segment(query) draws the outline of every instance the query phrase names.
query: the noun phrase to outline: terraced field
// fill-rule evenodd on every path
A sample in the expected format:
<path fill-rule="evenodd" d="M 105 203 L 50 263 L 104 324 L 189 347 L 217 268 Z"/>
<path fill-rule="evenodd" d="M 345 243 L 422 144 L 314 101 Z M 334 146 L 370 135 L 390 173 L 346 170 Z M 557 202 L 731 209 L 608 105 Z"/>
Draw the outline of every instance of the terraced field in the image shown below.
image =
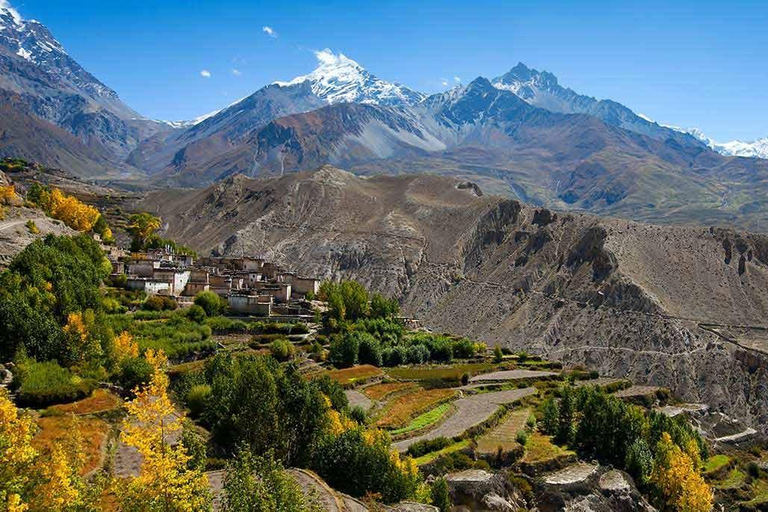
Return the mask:
<path fill-rule="evenodd" d="M 520 445 L 516 442 L 517 433 L 526 428 L 526 422 L 531 413 L 530 409 L 526 408 L 511 412 L 503 422 L 484 436 L 478 441 L 477 452 L 484 454 L 496 454 L 499 448 L 506 452 L 514 449 Z"/>
<path fill-rule="evenodd" d="M 474 383 L 483 382 L 508 381 L 531 379 L 536 379 L 556 377 L 558 374 L 554 372 L 534 370 L 517 369 L 513 370 L 506 370 L 483 374 L 470 378 L 470 382 Z"/>
<path fill-rule="evenodd" d="M 359 365 L 354 367 L 330 371 L 328 375 L 345 387 L 349 387 L 366 382 L 384 375 L 380 369 L 374 366 L 368 365 Z"/>
<path fill-rule="evenodd" d="M 375 384 L 367 387 L 362 390 L 362 393 L 372 400 L 376 401 L 380 401 L 384 400 L 393 394 L 399 392 L 416 387 L 416 384 L 405 382 L 392 382 L 388 383 Z"/>
<path fill-rule="evenodd" d="M 438 427 L 424 434 L 394 443 L 393 446 L 400 452 L 406 451 L 411 444 L 426 439 L 434 439 L 438 437 L 445 437 L 452 438 L 460 435 L 470 428 L 484 422 L 502 405 L 512 403 L 537 392 L 534 388 L 519 389 L 485 393 L 474 395 L 457 400 L 453 403 L 457 411 Z"/>
<path fill-rule="evenodd" d="M 452 389 L 438 389 L 424 390 L 419 388 L 409 392 L 398 396 L 386 405 L 377 422 L 377 426 L 384 428 L 395 429 L 405 427 L 413 418 L 437 405 L 450 399 L 457 393 Z"/>

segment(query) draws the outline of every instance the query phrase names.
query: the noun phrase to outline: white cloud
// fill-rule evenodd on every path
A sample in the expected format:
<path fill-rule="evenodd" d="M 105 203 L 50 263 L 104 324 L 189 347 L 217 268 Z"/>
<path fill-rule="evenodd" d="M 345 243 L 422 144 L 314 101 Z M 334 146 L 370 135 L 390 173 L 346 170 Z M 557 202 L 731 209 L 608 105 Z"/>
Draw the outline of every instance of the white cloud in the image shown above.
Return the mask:
<path fill-rule="evenodd" d="M 277 32 L 271 27 L 269 26 L 264 26 L 262 29 L 264 33 L 273 38 L 277 38 L 278 36 Z"/>
<path fill-rule="evenodd" d="M 238 77 L 242 75 L 242 72 L 238 69 L 234 68 L 236 69 L 232 69 L 232 75 Z"/>
<path fill-rule="evenodd" d="M 459 83 L 461 82 L 461 78 L 457 76 L 454 76 L 454 81 L 455 83 Z"/>
<path fill-rule="evenodd" d="M 444 79 L 441 81 L 441 85 L 444 87 L 448 87 L 449 85 L 449 83 L 445 80 Z"/>
<path fill-rule="evenodd" d="M 19 23 L 23 21 L 23 19 L 16 9 L 14 9 L 8 0 L 0 0 L 0 9 L 4 9 L 10 12 L 14 19 Z"/>
<path fill-rule="evenodd" d="M 327 48 L 322 50 L 314 50 L 313 52 L 318 61 L 319 66 L 333 67 L 345 65 L 351 65 L 360 66 L 356 62 L 341 53 L 336 54 L 330 49 Z"/>
<path fill-rule="evenodd" d="M 204 69 L 200 71 L 200 76 L 204 78 L 211 78 L 212 74 L 209 70 L 205 69 Z"/>

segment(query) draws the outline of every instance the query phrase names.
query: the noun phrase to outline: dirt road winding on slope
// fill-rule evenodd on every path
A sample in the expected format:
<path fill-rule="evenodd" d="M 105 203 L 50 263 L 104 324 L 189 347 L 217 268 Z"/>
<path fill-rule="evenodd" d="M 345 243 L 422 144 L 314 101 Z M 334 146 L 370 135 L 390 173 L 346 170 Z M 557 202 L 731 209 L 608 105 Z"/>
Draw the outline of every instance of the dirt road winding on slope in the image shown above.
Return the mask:
<path fill-rule="evenodd" d="M 450 438 L 460 435 L 468 429 L 485 421 L 497 410 L 499 406 L 511 403 L 536 393 L 535 388 L 520 389 L 483 393 L 462 398 L 454 402 L 457 411 L 438 427 L 422 435 L 392 444 L 398 451 L 403 452 L 407 450 L 409 446 L 421 440 L 432 439 L 444 436 Z"/>

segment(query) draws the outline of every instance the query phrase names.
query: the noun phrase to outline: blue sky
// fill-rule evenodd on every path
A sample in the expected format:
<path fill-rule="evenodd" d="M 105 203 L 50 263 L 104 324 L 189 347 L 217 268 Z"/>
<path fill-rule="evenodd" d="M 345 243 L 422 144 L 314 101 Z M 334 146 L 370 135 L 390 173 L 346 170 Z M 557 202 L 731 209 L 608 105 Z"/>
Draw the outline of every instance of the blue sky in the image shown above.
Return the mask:
<path fill-rule="evenodd" d="M 716 140 L 749 139 L 768 136 L 768 6 L 766 2 L 665 1 L 625 2 L 589 1 L 424 1 L 272 1 L 156 0 L 132 2 L 100 0 L 10 0 L 24 17 L 41 20 L 83 66 L 119 93 L 128 104 L 148 117 L 174 120 L 189 119 L 224 106 L 275 80 L 287 80 L 310 71 L 316 66 L 312 50 L 329 48 L 353 58 L 379 77 L 431 93 L 458 77 L 466 82 L 478 76 L 496 77 L 521 61 L 534 68 L 551 70 L 563 84 L 594 97 L 614 99 L 658 121 L 681 126 L 697 126 Z M 265 25 L 274 29 L 272 36 L 262 31 Z M 200 76 L 205 69 L 211 77 Z"/>

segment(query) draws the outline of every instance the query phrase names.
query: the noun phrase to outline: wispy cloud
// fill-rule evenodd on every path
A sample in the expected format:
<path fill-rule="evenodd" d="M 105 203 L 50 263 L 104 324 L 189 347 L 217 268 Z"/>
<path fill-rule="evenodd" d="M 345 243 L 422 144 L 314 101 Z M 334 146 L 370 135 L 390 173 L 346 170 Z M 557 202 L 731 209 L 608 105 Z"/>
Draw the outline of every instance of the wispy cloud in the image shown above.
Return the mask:
<path fill-rule="evenodd" d="M 242 75 L 242 73 L 239 69 L 235 68 L 233 69 L 232 70 L 232 75 L 238 77 Z"/>
<path fill-rule="evenodd" d="M 277 38 L 278 36 L 277 32 L 271 27 L 269 26 L 264 26 L 262 29 L 265 34 L 272 38 Z"/>
<path fill-rule="evenodd" d="M 444 87 L 448 87 L 449 85 L 448 81 L 444 79 L 441 79 L 441 85 Z"/>
<path fill-rule="evenodd" d="M 23 19 L 16 9 L 14 9 L 8 0 L 0 0 L 0 9 L 4 9 L 8 10 L 17 22 L 21 22 Z"/>
<path fill-rule="evenodd" d="M 206 69 L 204 69 L 200 71 L 200 76 L 204 78 L 210 78 L 212 77 L 212 73 L 208 70 Z"/>
<path fill-rule="evenodd" d="M 457 83 L 461 83 L 461 78 L 458 76 L 454 76 L 454 82 Z"/>

